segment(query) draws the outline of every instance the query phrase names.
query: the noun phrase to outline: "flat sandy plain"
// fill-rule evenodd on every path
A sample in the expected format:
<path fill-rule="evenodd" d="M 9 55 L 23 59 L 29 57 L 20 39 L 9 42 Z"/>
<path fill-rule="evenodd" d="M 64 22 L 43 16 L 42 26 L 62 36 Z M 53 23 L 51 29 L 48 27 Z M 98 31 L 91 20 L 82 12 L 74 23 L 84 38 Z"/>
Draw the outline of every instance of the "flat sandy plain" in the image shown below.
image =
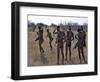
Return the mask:
<path fill-rule="evenodd" d="M 44 38 L 44 41 L 42 45 L 43 49 L 44 48 L 45 51 L 42 55 L 39 50 L 38 41 L 35 41 L 35 40 L 37 36 L 37 32 L 36 34 L 37 30 L 33 31 L 35 32 L 29 31 L 28 32 L 28 49 L 27 47 L 28 51 L 28 56 L 27 54 L 28 58 L 27 56 L 28 60 L 27 65 L 30 66 L 44 66 L 53 65 L 57 65 L 57 46 L 55 42 L 55 40 L 56 36 L 52 34 L 52 35 L 53 37 L 54 38 L 52 43 L 53 49 L 51 52 L 49 44 L 49 39 L 46 37 L 47 33 L 45 29 L 43 34 Z M 64 65 L 75 65 L 80 64 L 80 63 L 78 54 L 77 49 L 78 48 L 74 49 L 73 48 L 74 47 L 76 42 L 77 42 L 75 38 L 72 42 L 72 56 L 71 60 L 72 59 L 70 62 L 69 57 L 69 53 L 67 58 L 67 62 L 65 59 L 64 61 Z M 86 63 L 83 61 L 83 57 L 82 59 L 82 63 L 81 64 L 87 64 L 88 62 L 88 61 L 87 46 L 86 48 L 85 46 L 84 51 L 85 58 L 87 62 Z M 62 60 L 62 56 L 60 52 L 60 60 L 59 60 L 61 65 L 62 62 L 60 61 Z M 53 30 L 55 29 L 51 28 L 50 31 L 52 33 L 53 33 Z M 77 32 L 73 31 L 75 35 Z M 65 47 L 64 49 L 64 56 L 65 54 Z M 82 57 L 82 55 L 80 56 Z"/>

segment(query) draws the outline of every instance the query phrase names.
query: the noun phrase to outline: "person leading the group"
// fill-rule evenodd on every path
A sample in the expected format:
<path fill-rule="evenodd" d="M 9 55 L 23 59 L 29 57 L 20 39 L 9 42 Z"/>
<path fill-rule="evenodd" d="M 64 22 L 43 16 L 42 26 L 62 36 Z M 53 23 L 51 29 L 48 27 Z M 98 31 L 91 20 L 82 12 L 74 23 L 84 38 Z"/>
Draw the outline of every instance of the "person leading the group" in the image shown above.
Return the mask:
<path fill-rule="evenodd" d="M 37 33 L 37 37 L 38 36 L 35 41 L 39 41 L 39 48 L 41 53 L 45 52 L 44 51 L 43 47 L 42 46 L 44 40 L 43 37 L 43 29 L 40 25 L 38 28 L 39 29 Z"/>

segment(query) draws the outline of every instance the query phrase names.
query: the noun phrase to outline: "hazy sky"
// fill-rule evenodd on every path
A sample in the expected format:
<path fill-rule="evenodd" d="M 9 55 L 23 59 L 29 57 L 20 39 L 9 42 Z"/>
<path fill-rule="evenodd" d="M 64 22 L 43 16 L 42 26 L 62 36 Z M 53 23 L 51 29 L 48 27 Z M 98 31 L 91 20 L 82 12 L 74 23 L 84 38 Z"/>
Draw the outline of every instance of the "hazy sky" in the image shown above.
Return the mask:
<path fill-rule="evenodd" d="M 38 16 L 34 15 L 28 15 L 28 21 L 36 23 L 43 23 L 49 25 L 52 23 L 57 24 L 57 25 L 61 23 L 65 24 L 65 22 L 68 23 L 68 22 L 77 23 L 82 25 L 84 23 L 88 23 L 88 18 L 86 17 L 73 17 L 75 16 L 71 17 L 69 17 L 65 16 L 67 17 L 59 16 L 45 16 L 41 15 L 43 16 L 37 15 Z"/>

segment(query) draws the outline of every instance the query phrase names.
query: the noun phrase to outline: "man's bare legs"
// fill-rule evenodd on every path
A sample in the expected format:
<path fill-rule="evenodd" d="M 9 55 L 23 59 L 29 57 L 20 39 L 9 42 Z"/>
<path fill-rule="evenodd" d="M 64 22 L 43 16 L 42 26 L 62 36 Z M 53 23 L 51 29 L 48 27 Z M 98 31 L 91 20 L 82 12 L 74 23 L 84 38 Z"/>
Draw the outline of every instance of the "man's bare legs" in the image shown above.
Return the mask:
<path fill-rule="evenodd" d="M 39 46 L 40 52 L 44 52 L 44 49 L 42 47 L 42 43 L 39 42 Z"/>
<path fill-rule="evenodd" d="M 80 48 L 78 46 L 78 53 L 80 62 L 81 64 L 81 59 Z"/>
<path fill-rule="evenodd" d="M 71 62 L 71 46 L 69 46 L 69 59 Z"/>
<path fill-rule="evenodd" d="M 59 66 L 59 58 L 60 50 L 59 46 L 57 46 L 57 63 Z"/>
<path fill-rule="evenodd" d="M 67 60 L 68 48 L 67 44 L 66 46 L 66 50 L 65 55 L 66 53 L 66 59 L 64 60 Z"/>
<path fill-rule="evenodd" d="M 59 49 L 61 49 L 62 59 L 62 64 L 64 64 L 64 55 L 63 50 L 63 46 Z"/>
<path fill-rule="evenodd" d="M 84 54 L 84 48 L 81 48 L 81 51 L 84 62 L 86 62 Z"/>

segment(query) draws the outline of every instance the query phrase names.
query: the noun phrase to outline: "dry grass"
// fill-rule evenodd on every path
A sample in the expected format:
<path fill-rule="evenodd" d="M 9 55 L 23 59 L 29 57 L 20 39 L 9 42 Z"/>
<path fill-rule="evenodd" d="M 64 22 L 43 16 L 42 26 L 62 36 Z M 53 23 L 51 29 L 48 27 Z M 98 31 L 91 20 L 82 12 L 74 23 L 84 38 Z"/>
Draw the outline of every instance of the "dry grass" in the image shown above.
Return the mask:
<path fill-rule="evenodd" d="M 55 39 L 54 39 L 52 43 L 53 47 L 53 50 L 51 51 L 49 46 L 49 42 L 47 41 L 49 41 L 47 37 L 46 39 L 46 32 L 44 29 L 44 41 L 42 45 L 45 51 L 44 54 L 40 54 L 38 43 L 38 41 L 35 41 L 35 40 L 37 36 L 36 32 L 28 32 L 28 66 L 43 66 L 52 65 L 56 65 L 57 63 L 57 52 L 56 48 Z M 72 49 L 72 61 L 67 60 L 69 61 L 64 61 L 65 65 L 79 64 L 79 58 L 78 54 L 77 49 Z M 84 49 L 85 54 L 85 58 L 87 61 L 87 48 Z M 73 48 L 76 42 L 76 41 L 75 39 L 72 43 L 72 48 Z M 62 56 L 60 53 L 60 64 L 61 62 Z M 53 30 L 53 29 L 54 28 L 50 29 L 50 32 L 54 31 Z M 82 63 L 83 64 L 85 64 L 83 60 Z M 53 38 L 55 38 L 55 37 L 53 34 Z M 76 33 L 75 31 L 74 34 Z M 65 49 L 64 52 L 65 54 Z"/>

